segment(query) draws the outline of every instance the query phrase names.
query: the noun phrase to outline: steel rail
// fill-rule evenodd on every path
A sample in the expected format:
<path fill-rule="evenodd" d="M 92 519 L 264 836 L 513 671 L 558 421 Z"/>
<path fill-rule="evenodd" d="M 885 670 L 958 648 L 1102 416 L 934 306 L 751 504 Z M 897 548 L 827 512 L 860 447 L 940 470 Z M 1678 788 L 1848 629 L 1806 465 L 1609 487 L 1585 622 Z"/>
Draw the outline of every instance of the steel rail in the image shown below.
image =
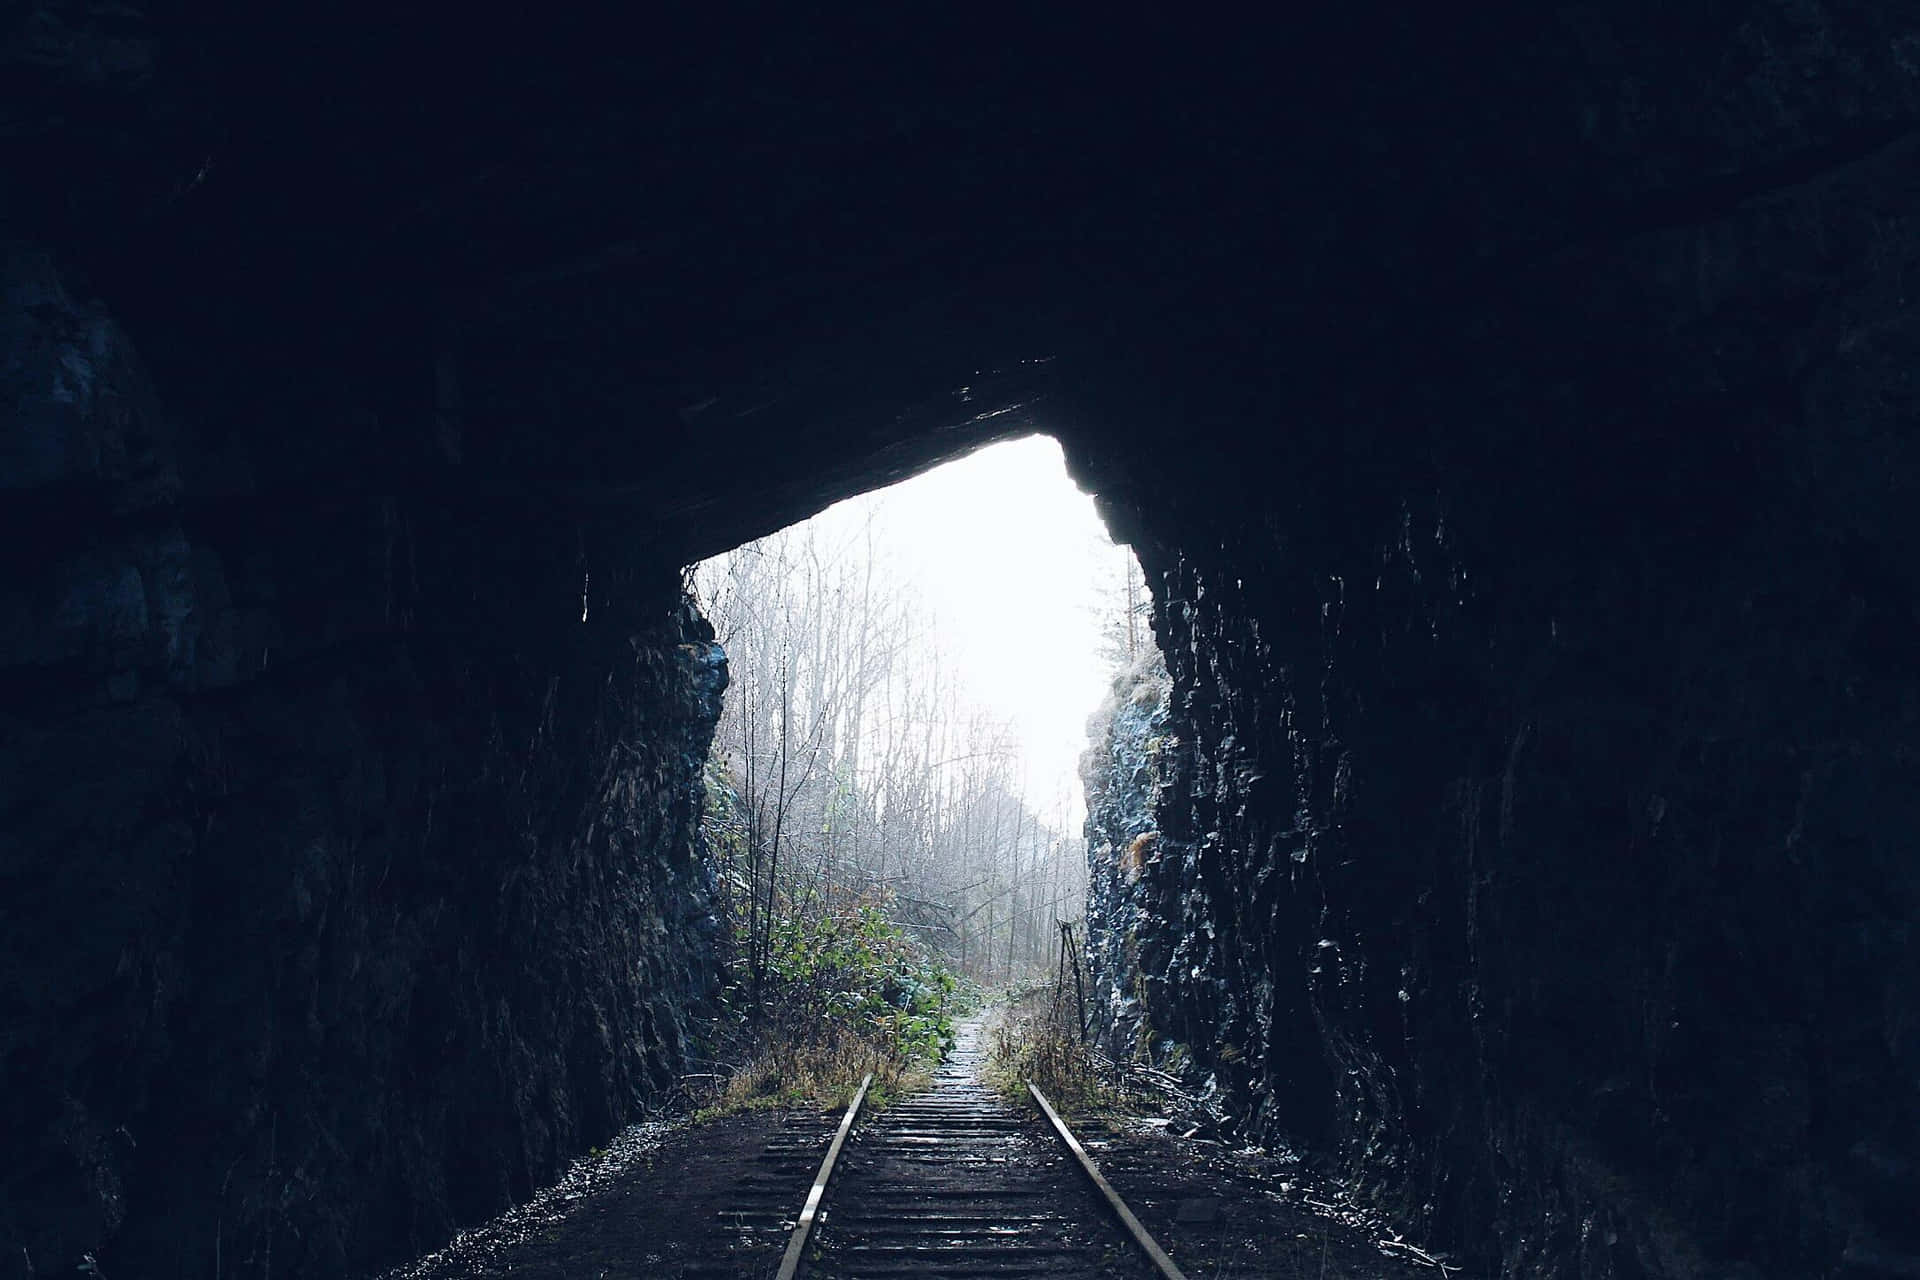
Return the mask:
<path fill-rule="evenodd" d="M 1037 1086 L 1028 1081 L 1027 1087 L 1053 1128 L 1138 1245 L 1146 1252 L 1166 1280 L 1186 1280 L 1185 1276 L 1126 1205 Z"/>
<path fill-rule="evenodd" d="M 776 1280 L 793 1280 L 800 1264 L 808 1237 L 818 1215 L 818 1211 L 836 1162 L 870 1086 L 872 1074 L 868 1073 L 863 1079 L 845 1114 L 809 1192 L 776 1275 Z"/>

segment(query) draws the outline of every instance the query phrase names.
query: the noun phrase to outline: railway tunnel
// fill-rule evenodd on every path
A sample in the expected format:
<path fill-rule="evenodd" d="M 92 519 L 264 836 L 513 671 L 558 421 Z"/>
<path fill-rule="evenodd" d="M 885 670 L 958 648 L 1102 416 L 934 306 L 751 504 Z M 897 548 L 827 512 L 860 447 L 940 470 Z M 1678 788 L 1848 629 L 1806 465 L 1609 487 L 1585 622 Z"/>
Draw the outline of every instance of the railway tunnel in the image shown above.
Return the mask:
<path fill-rule="evenodd" d="M 671 1085 L 713 984 L 711 927 L 692 828 L 724 670 L 678 586 L 681 566 L 999 438 L 1045 431 L 1146 571 L 1171 680 L 1152 854 L 1120 885 L 1135 1009 L 1219 1079 L 1247 1141 L 1303 1143 L 1389 1214 L 1486 1274 L 1621 1277 L 1913 1275 L 1920 1267 L 1920 953 L 1915 952 L 1916 460 L 1916 28 L 1899 8 L 1807 3 L 1541 6 L 1526 15 L 1302 12 L 1268 32 L 1075 28 L 811 23 L 654 31 L 548 14 L 511 27 L 421 10 L 283 18 L 36 0 L 8 19 L 6 130 L 0 778 L 0 1055 L 5 1065 L 0 1267 L 19 1273 L 362 1275 L 527 1195 Z"/>

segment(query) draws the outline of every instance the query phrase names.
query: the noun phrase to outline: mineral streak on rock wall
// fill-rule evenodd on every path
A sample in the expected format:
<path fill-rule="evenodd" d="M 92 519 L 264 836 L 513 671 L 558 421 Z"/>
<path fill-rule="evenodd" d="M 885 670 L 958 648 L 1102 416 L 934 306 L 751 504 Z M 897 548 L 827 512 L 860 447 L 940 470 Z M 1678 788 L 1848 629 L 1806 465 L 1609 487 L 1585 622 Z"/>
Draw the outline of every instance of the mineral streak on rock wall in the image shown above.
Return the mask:
<path fill-rule="evenodd" d="M 699 775 L 725 683 L 724 658 L 671 575 L 597 588 L 583 620 L 581 533 L 542 509 L 469 510 L 384 496 L 224 521 L 218 503 L 180 500 L 195 484 L 125 336 L 98 307 L 75 301 L 44 253 L 8 246 L 0 324 L 5 594 L 0 596 L 0 880 L 9 909 L 1 938 L 0 1273 L 66 1267 L 91 1250 L 109 1275 L 333 1275 L 360 1270 L 523 1198 L 568 1158 L 630 1119 L 682 1067 L 689 1025 L 712 983 L 708 873 L 695 848 Z"/>

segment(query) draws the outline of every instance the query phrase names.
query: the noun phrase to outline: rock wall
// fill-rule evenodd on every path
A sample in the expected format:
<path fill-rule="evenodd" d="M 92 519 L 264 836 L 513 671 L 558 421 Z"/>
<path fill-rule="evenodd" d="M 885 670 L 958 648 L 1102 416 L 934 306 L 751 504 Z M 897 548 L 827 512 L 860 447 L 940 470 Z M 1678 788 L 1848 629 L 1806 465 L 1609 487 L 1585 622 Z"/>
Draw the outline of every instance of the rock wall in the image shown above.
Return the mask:
<path fill-rule="evenodd" d="M 1157 650 L 1150 648 L 1114 675 L 1108 698 L 1088 721 L 1089 746 L 1079 762 L 1087 809 L 1085 830 L 1089 877 L 1085 919 L 1090 1031 L 1116 1060 L 1159 1060 L 1164 1047 L 1154 1029 L 1174 1024 L 1173 1010 L 1165 1003 L 1165 981 L 1176 936 L 1166 923 L 1177 918 L 1177 898 L 1151 896 L 1175 883 L 1168 877 L 1146 871 L 1161 856 L 1153 806 L 1164 778 L 1162 753 L 1167 731 L 1168 677 Z"/>
<path fill-rule="evenodd" d="M 590 534 L 538 506 L 464 506 L 451 495 L 380 495 L 263 510 L 230 475 L 285 463 L 259 451 L 218 462 L 174 431 L 125 336 L 101 308 L 73 297 L 46 253 L 7 245 L 0 316 L 0 556 L 0 708 L 0 1059 L 7 1085 L 0 1107 L 0 1275 L 63 1272 L 91 1252 L 108 1275 L 341 1275 L 393 1259 L 525 1196 L 570 1157 L 635 1116 L 682 1065 L 690 1021 L 712 989 L 710 883 L 697 849 L 698 780 L 725 682 L 724 659 L 671 572 L 582 584 Z M 333 446 L 348 454 L 365 440 L 343 432 Z"/>
<path fill-rule="evenodd" d="M 1249 1133 L 1303 1139 L 1434 1244 L 1493 1274 L 1583 1277 L 1884 1276 L 1920 1274 L 1919 872 L 1911 837 L 1920 826 L 1920 691 L 1913 357 L 1920 329 L 1902 286 L 1920 266 L 1904 201 L 1915 153 L 1908 143 L 1709 214 L 1537 261 L 1492 291 L 1462 296 L 1449 333 L 1383 328 L 1378 345 L 1416 366 L 1406 379 L 1330 386 L 1294 365 L 1273 376 L 1264 403 L 1247 378 L 1163 407 L 1166 418 L 1285 415 L 1284 444 L 1264 468 L 1170 449 L 1154 474 L 1088 453 L 1082 469 L 1147 567 L 1173 683 L 1151 825 L 1159 837 L 1126 898 L 1096 956 L 1134 947 L 1142 967 L 1112 983 L 1147 991 L 1155 1032 L 1182 1044 L 1236 1096 Z M 1107 846 L 1146 824 L 1136 794 L 1099 811 Z M 1209 331 L 1224 367 L 1255 368 L 1248 346 L 1223 326 Z M 1113 750 L 1132 757 L 1141 728 L 1123 718 Z"/>

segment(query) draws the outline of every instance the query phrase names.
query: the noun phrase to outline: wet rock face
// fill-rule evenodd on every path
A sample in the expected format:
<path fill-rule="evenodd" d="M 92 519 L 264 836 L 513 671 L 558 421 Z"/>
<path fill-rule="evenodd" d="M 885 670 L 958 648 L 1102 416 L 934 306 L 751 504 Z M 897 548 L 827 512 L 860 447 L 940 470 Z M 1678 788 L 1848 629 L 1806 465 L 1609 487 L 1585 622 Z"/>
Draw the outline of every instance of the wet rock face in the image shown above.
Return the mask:
<path fill-rule="evenodd" d="M 1177 1021 L 1166 1001 L 1167 945 L 1175 935 L 1165 924 L 1177 915 L 1177 899 L 1166 891 L 1176 883 L 1171 877 L 1146 872 L 1160 854 L 1154 807 L 1163 778 L 1162 751 L 1167 741 L 1168 677 L 1157 650 L 1148 650 L 1115 676 L 1108 699 L 1089 721 L 1089 748 L 1080 761 L 1087 806 L 1086 830 L 1089 882 L 1085 921 L 1091 1033 L 1117 1060 L 1155 1059 L 1165 1047 L 1154 1032 Z"/>
<path fill-rule="evenodd" d="M 584 621 L 578 532 L 525 509 L 496 524 L 392 497 L 238 523 L 183 509 L 179 452 L 126 338 L 99 307 L 74 300 L 45 255 L 15 246 L 5 263 L 6 545 L 0 746 L 0 876 L 9 906 L 0 955 L 6 1168 L 0 1175 L 0 1265 L 55 1270 L 95 1251 L 107 1274 L 344 1274 L 425 1244 L 527 1195 L 569 1157 L 633 1117 L 682 1069 L 689 1030 L 712 986 L 710 884 L 696 849 L 698 779 L 725 682 L 724 660 L 670 574 L 597 588 Z M 553 582 L 527 550 L 555 539 L 568 545 Z"/>

